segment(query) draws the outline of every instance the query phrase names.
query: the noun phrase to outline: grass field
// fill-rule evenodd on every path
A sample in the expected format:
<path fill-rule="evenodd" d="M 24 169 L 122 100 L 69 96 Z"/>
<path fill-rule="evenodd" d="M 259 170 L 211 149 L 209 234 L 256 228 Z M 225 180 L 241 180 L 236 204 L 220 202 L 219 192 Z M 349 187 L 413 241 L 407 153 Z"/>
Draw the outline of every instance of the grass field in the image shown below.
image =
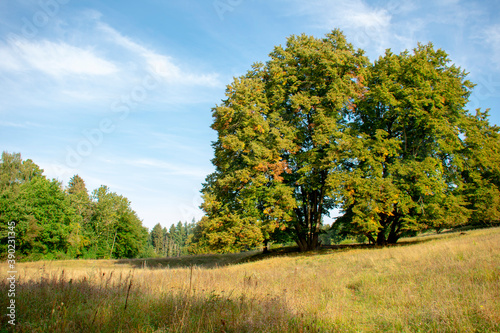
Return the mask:
<path fill-rule="evenodd" d="M 17 263 L 18 279 L 16 289 L 16 332 L 500 332 L 500 228 L 495 228 L 456 233 L 413 238 L 400 246 L 381 248 L 351 248 L 329 249 L 307 254 L 291 253 L 273 257 L 255 256 L 256 252 L 238 254 L 143 260 L 108 260 Z M 7 311 L 7 265 L 1 264 L 1 308 Z M 8 330 L 7 317 L 2 314 L 1 329 Z"/>

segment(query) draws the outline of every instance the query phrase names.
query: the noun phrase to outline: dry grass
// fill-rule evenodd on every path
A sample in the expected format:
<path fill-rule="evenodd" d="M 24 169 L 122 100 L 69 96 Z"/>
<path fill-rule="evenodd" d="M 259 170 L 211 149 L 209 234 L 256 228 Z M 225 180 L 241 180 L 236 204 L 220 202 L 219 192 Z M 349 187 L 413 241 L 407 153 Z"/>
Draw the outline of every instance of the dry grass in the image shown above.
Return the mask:
<path fill-rule="evenodd" d="M 18 263 L 19 279 L 17 289 L 17 331 L 24 332 L 342 332 L 500 332 L 500 228 L 468 231 L 466 235 L 453 234 L 421 238 L 424 242 L 389 248 L 330 250 L 306 254 L 293 254 L 246 263 L 213 268 L 206 267 L 233 263 L 243 260 L 248 254 L 224 256 L 184 258 L 176 265 L 198 263 L 205 267 L 178 268 L 170 261 L 147 262 L 145 269 L 140 261 L 79 261 Z M 5 279 L 2 275 L 1 295 L 7 295 Z M 5 309 L 7 300 L 2 296 L 1 307 Z M 2 318 L 1 327 L 7 327 L 6 318 Z M 1 273 L 7 271 L 6 266 L 0 266 Z"/>

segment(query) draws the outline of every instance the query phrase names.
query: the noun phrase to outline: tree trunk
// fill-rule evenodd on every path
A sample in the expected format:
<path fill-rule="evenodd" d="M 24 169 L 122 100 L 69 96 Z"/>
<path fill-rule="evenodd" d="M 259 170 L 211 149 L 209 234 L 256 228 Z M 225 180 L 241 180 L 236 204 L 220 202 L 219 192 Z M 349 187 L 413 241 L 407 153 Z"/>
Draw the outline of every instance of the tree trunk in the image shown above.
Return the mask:
<path fill-rule="evenodd" d="M 395 217 L 393 221 L 392 221 L 389 235 L 387 241 L 390 244 L 395 244 L 398 240 L 400 236 L 399 233 L 400 226 L 399 222 L 399 218 Z"/>
<path fill-rule="evenodd" d="M 388 240 L 387 238 L 387 243 L 392 244 L 398 243 L 397 242 L 399 238 L 399 236 L 398 235 L 394 233 L 393 235 L 392 231 L 389 235 Z"/>
<path fill-rule="evenodd" d="M 269 249 L 269 239 L 265 239 L 267 240 L 264 240 L 264 244 L 263 253 L 265 254 L 270 252 Z"/>
<path fill-rule="evenodd" d="M 385 236 L 385 230 L 383 229 L 384 230 L 380 230 L 377 236 L 376 244 L 381 246 L 385 246 L 387 242 Z"/>
<path fill-rule="evenodd" d="M 309 234 L 300 236 L 296 239 L 296 242 L 299 247 L 300 252 L 314 251 L 315 250 L 319 247 L 319 234 L 316 232 L 312 232 L 312 230 Z"/>
<path fill-rule="evenodd" d="M 307 240 L 306 242 L 305 238 L 298 238 L 296 241 L 296 242 L 299 247 L 299 251 L 302 252 L 306 252 L 307 250 Z"/>
<path fill-rule="evenodd" d="M 372 235 L 369 233 L 367 233 L 366 236 L 369 240 L 369 243 L 370 245 L 373 244 L 373 246 L 376 242 Z"/>
<path fill-rule="evenodd" d="M 304 204 L 302 208 L 295 209 L 296 221 L 296 242 L 301 252 L 312 251 L 317 249 L 320 245 L 319 236 L 324 199 L 324 186 L 321 190 L 317 190 L 309 192 L 301 188 L 301 193 Z"/>

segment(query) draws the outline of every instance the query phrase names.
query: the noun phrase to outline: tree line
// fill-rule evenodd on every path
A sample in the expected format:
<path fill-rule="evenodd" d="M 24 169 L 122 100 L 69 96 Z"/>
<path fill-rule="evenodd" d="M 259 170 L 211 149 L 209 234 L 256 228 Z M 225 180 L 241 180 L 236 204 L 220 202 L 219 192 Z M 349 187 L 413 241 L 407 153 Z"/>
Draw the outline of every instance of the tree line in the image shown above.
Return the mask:
<path fill-rule="evenodd" d="M 43 170 L 30 159 L 23 160 L 20 153 L 2 152 L 0 168 L 0 255 L 7 254 L 8 223 L 15 222 L 16 257 L 27 260 L 84 258 L 88 259 L 109 258 L 129 258 L 155 256 L 174 256 L 188 253 L 186 247 L 189 235 L 194 224 L 180 223 L 172 226 L 168 232 L 157 225 L 150 233 L 143 225 L 127 198 L 112 191 L 103 185 L 89 193 L 83 179 L 78 175 L 72 176 L 66 188 L 56 179 L 50 180 L 43 174 Z"/>
<path fill-rule="evenodd" d="M 149 236 L 149 242 L 152 251 L 150 252 L 152 257 L 170 257 L 190 254 L 189 247 L 191 243 L 191 240 L 194 234 L 194 229 L 196 225 L 196 221 L 194 220 L 190 223 L 180 221 L 176 224 L 172 224 L 169 229 L 162 227 L 160 223 L 156 224 L 152 229 Z"/>
<path fill-rule="evenodd" d="M 375 244 L 384 245 L 429 229 L 437 230 L 464 225 L 500 225 L 500 144 L 499 127 L 489 123 L 488 110 L 471 112 L 466 109 L 474 84 L 467 79 L 467 73 L 452 63 L 445 51 L 436 48 L 430 43 L 396 54 L 388 50 L 374 62 L 369 62 L 362 49 L 355 49 L 338 29 L 321 38 L 304 35 L 289 37 L 285 46 L 275 46 L 267 63 L 256 63 L 246 74 L 236 78 L 227 86 L 225 99 L 213 109 L 213 128 L 219 136 L 213 144 L 215 172 L 207 177 L 202 191 L 204 200 L 202 207 L 206 214 L 196 227 L 192 247 L 199 252 L 231 252 L 288 239 L 295 241 L 301 251 L 313 250 L 320 245 L 320 235 L 324 233 L 323 220 L 336 207 L 342 214 L 327 232 L 339 236 L 363 237 Z"/>
<path fill-rule="evenodd" d="M 78 175 L 73 176 L 65 189 L 56 179 L 50 180 L 43 174 L 43 170 L 30 159 L 22 160 L 20 153 L 2 152 L 0 167 L 0 238 L 6 238 L 7 224 L 13 220 L 16 224 L 16 255 L 29 260 L 46 259 L 91 258 L 132 258 L 138 256 L 144 248 L 148 237 L 147 229 L 143 227 L 141 221 L 131 207 L 128 198 L 110 191 L 108 187 L 103 185 L 96 189 L 89 195 L 84 180 Z M 1 241 L 0 253 L 5 253 L 5 242 Z"/>

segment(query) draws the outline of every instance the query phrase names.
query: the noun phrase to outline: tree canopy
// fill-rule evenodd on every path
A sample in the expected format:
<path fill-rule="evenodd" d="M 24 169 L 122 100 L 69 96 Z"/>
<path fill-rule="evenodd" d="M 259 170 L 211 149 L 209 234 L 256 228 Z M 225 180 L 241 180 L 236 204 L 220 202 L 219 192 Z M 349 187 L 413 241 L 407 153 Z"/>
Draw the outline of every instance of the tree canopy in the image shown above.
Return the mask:
<path fill-rule="evenodd" d="M 236 78 L 227 86 L 225 99 L 213 109 L 213 128 L 219 136 L 213 144 L 215 172 L 207 177 L 203 190 L 205 217 L 199 223 L 193 240 L 209 251 L 223 252 L 240 250 L 278 239 L 293 238 L 302 251 L 315 249 L 318 245 L 323 219 L 335 207 L 343 213 L 332 226 L 340 233 L 365 236 L 373 243 L 383 244 L 396 242 L 400 237 L 431 228 L 435 230 L 468 223 L 499 223 L 499 128 L 488 123 L 487 112 L 478 111 L 474 116 L 465 108 L 474 85 L 466 79 L 466 73 L 451 63 L 446 53 L 430 44 L 420 44 L 413 50 L 395 54 L 389 50 L 372 65 L 361 50 L 356 50 L 338 29 L 319 39 L 304 35 L 289 37 L 285 47 L 275 47 L 266 63 L 256 63 L 245 75 Z"/>
<path fill-rule="evenodd" d="M 19 258 L 38 259 L 73 258 L 77 257 L 92 258 L 132 258 L 138 256 L 143 249 L 147 241 L 148 234 L 141 221 L 130 207 L 130 203 L 126 198 L 111 191 L 103 185 L 89 196 L 83 179 L 77 175 L 71 178 L 65 190 L 59 181 L 47 179 L 40 168 L 31 160 L 22 160 L 20 154 L 3 152 L 0 164 L 0 239 L 5 240 L 8 234 L 8 224 L 15 221 L 16 245 L 16 253 Z M 0 255 L 6 254 L 6 242 L 1 241 Z"/>

